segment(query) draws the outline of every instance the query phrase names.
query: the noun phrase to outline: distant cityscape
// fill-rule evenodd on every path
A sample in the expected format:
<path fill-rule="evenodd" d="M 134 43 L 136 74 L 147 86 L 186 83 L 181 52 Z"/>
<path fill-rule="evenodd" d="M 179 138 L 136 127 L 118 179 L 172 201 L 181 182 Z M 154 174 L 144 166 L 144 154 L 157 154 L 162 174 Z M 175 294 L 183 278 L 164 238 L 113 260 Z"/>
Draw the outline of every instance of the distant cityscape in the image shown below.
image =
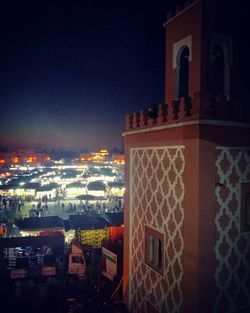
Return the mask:
<path fill-rule="evenodd" d="M 117 287 L 117 279 L 121 280 L 122 266 L 124 192 L 124 154 L 111 154 L 106 148 L 95 152 L 81 153 L 77 157 L 54 159 L 51 154 L 41 152 L 27 151 L 9 152 L 1 153 L 0 176 L 0 273 L 4 280 L 6 286 L 14 289 L 12 294 L 22 311 L 28 305 L 32 304 L 37 312 L 42 309 L 37 305 L 37 301 L 54 312 L 60 312 L 74 307 L 86 302 L 82 297 L 85 292 L 86 297 L 102 306 L 106 300 L 101 298 L 107 291 L 103 284 L 108 284 L 109 298 Z M 107 268 L 110 257 L 115 258 L 115 265 L 111 274 Z M 11 312 L 16 311 L 6 293 L 6 307 Z M 26 294 L 27 289 L 29 294 L 33 291 L 34 303 Z M 117 296 L 121 298 L 121 288 L 117 288 Z M 53 303 L 47 302 L 53 292 Z M 0 293 L 5 294 L 6 290 L 2 285 Z M 61 291 L 62 285 L 66 286 L 65 294 Z M 72 298 L 72 289 L 78 289 Z M 104 289 L 101 293 L 96 290 L 97 285 L 99 290 Z M 93 308 L 96 304 L 92 303 L 88 304 Z M 103 263 L 107 263 L 103 269 Z M 114 275 L 116 279 L 113 283 Z"/>
<path fill-rule="evenodd" d="M 101 149 L 97 151 L 91 152 L 86 150 L 82 152 L 55 150 L 52 149 L 50 152 L 44 151 L 38 151 L 31 149 L 18 149 L 15 151 L 9 151 L 6 149 L 0 149 L 0 166 L 17 164 L 50 164 L 59 161 L 65 163 L 70 163 L 74 164 L 83 162 L 88 161 L 96 163 L 104 161 L 106 162 L 111 161 L 118 163 L 124 163 L 124 159 L 123 152 L 116 149 L 109 150 L 107 149 Z"/>

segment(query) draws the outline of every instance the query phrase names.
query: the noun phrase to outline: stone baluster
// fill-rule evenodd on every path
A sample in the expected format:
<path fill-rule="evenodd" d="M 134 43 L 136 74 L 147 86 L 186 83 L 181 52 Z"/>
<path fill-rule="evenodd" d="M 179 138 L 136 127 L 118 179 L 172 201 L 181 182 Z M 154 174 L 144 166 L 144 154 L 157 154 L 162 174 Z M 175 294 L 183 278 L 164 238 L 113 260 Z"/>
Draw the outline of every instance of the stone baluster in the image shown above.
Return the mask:
<path fill-rule="evenodd" d="M 179 109 L 180 104 L 178 100 L 174 100 L 172 101 L 173 111 L 173 119 L 176 120 L 179 118 L 180 107 Z"/>
<path fill-rule="evenodd" d="M 162 104 L 161 107 L 161 121 L 162 123 L 166 123 L 168 120 L 168 104 Z"/>
<path fill-rule="evenodd" d="M 192 113 L 192 98 L 190 97 L 186 97 L 185 100 L 185 107 L 186 117 L 190 117 Z"/>
<path fill-rule="evenodd" d="M 133 129 L 134 124 L 133 126 L 134 122 L 134 114 L 132 113 L 130 114 L 129 114 L 128 118 L 129 116 L 129 129 Z"/>
<path fill-rule="evenodd" d="M 141 112 L 140 111 L 135 113 L 135 118 L 136 126 L 137 128 L 141 126 L 140 119 L 141 121 Z"/>
<path fill-rule="evenodd" d="M 199 109 L 200 111 L 200 93 L 195 93 L 193 96 L 192 110 L 191 115 L 191 116 L 195 118 L 199 118 L 200 114 Z"/>
<path fill-rule="evenodd" d="M 143 116 L 143 124 L 144 126 L 148 126 L 148 119 L 149 121 L 148 111 L 149 110 L 145 109 L 142 114 Z"/>
<path fill-rule="evenodd" d="M 173 108 L 173 103 L 171 102 L 168 106 L 167 117 L 167 121 L 170 123 L 174 121 Z"/>
<path fill-rule="evenodd" d="M 180 98 L 179 107 L 179 119 L 181 120 L 185 119 L 186 115 L 185 108 L 185 98 L 183 97 Z"/>

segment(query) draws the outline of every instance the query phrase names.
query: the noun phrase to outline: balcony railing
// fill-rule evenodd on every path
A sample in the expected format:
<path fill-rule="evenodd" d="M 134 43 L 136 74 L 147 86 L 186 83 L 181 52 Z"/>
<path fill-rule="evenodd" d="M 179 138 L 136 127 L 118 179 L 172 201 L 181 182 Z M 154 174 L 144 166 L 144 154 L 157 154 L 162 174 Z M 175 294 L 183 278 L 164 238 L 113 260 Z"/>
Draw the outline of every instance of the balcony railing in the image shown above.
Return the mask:
<path fill-rule="evenodd" d="M 198 93 L 193 95 L 193 97 L 180 98 L 180 100 L 174 100 L 169 104 L 161 104 L 127 115 L 125 119 L 125 129 L 126 131 L 153 127 L 168 124 L 179 123 L 191 120 L 207 119 L 214 120 L 232 121 L 250 123 L 250 110 L 244 103 L 240 103 L 236 98 L 229 101 L 224 97 L 214 98 Z"/>

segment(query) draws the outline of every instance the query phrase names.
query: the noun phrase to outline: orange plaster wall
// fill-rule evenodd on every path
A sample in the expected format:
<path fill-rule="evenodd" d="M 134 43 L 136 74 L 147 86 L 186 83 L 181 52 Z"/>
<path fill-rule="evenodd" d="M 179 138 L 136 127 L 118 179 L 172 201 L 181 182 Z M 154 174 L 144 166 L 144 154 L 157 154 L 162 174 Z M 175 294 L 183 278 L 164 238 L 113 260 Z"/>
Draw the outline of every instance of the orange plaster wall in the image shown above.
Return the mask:
<path fill-rule="evenodd" d="M 216 173 L 216 168 L 215 164 L 217 155 L 216 147 L 220 146 L 239 147 L 246 147 L 250 145 L 250 137 L 246 135 L 249 133 L 249 128 L 239 127 L 230 127 L 210 125 L 201 125 L 200 130 L 201 139 L 199 145 L 200 164 L 199 177 L 199 310 L 205 313 L 209 313 L 213 311 L 213 307 L 216 300 L 217 291 L 216 282 L 214 278 L 216 267 L 215 244 L 216 244 L 217 236 L 215 221 L 217 211 L 217 206 L 215 194 L 216 183 L 219 183 Z"/>
<path fill-rule="evenodd" d="M 173 44 L 188 36 L 192 35 L 192 61 L 188 64 L 190 64 L 189 71 L 189 95 L 191 96 L 195 93 L 200 92 L 200 81 L 201 45 L 201 14 L 202 4 L 198 3 L 186 12 L 167 24 L 166 27 L 166 79 L 165 89 L 166 91 L 165 102 L 170 103 L 174 98 L 174 82 L 175 84 L 173 65 Z"/>
<path fill-rule="evenodd" d="M 216 240 L 215 218 L 216 212 L 215 196 L 214 196 L 216 180 L 215 166 L 216 154 L 216 146 L 250 146 L 250 137 L 246 135 L 250 128 L 227 127 L 211 125 L 190 125 L 181 127 L 158 130 L 142 133 L 136 133 L 125 136 L 126 169 L 125 172 L 126 176 L 125 213 L 124 261 L 124 290 L 125 300 L 128 304 L 128 289 L 127 289 L 129 278 L 128 272 L 129 266 L 129 194 L 129 154 L 130 148 L 137 147 L 154 147 L 164 145 L 185 145 L 185 171 L 184 175 L 185 191 L 184 203 L 183 204 L 185 212 L 184 223 L 184 248 L 183 263 L 184 267 L 183 282 L 183 295 L 184 299 L 183 308 L 183 312 L 196 312 L 203 308 L 204 312 L 211 312 L 216 291 L 214 278 L 215 266 L 216 268 L 214 248 Z"/>
<path fill-rule="evenodd" d="M 128 307 L 129 301 L 129 166 L 130 162 L 129 153 L 129 149 L 126 143 L 126 137 L 125 140 L 125 186 L 126 186 L 124 198 L 124 240 L 123 261 L 123 294 L 124 300 Z"/>
<path fill-rule="evenodd" d="M 215 293 L 216 289 L 214 277 L 215 269 L 216 265 L 214 248 L 216 239 L 215 218 L 216 214 L 215 193 L 215 187 L 216 181 L 215 174 L 216 146 L 214 143 L 203 140 L 200 140 L 199 147 L 200 162 L 199 163 L 199 227 L 198 231 L 199 235 L 199 311 L 206 312 L 208 313 L 213 311 L 213 307 L 215 300 Z"/>
<path fill-rule="evenodd" d="M 209 141 L 214 142 L 218 145 L 229 146 L 246 146 L 250 145 L 250 126 L 248 127 L 235 127 L 233 126 L 227 127 L 212 125 L 205 125 L 201 126 L 201 137 L 205 140 Z"/>
<path fill-rule="evenodd" d="M 233 34 L 235 34 L 235 27 L 236 22 L 232 24 L 232 20 L 236 20 L 235 12 L 230 12 L 230 10 L 226 10 L 223 6 L 216 4 L 216 2 L 209 1 L 205 2 L 204 0 L 203 5 L 203 33 L 204 35 L 202 41 L 202 58 L 203 60 L 201 66 L 202 70 L 202 74 L 201 85 L 202 83 L 201 91 L 207 93 L 211 93 L 211 84 L 212 80 L 211 71 L 212 61 L 211 63 L 210 48 L 211 38 L 210 34 L 216 33 L 231 38 L 234 46 L 237 46 L 236 41 L 237 38 L 232 38 Z M 234 54 L 237 53 L 237 49 L 234 49 L 233 60 L 232 65 L 233 69 L 236 64 L 238 57 Z M 236 81 L 233 76 L 231 76 L 231 81 L 230 83 L 232 88 Z M 222 17 L 223 15 L 223 23 L 221 23 Z M 230 74 L 232 75 L 232 70 Z"/>
<path fill-rule="evenodd" d="M 185 143 L 185 168 L 184 179 L 185 186 L 184 209 L 184 257 L 183 261 L 184 265 L 183 282 L 183 287 L 184 299 L 182 312 L 197 312 L 198 304 L 198 273 L 199 243 L 198 239 L 199 223 L 199 201 L 198 197 L 199 189 L 199 183 L 198 179 L 199 175 L 199 146 L 198 139 L 188 139 Z"/>
<path fill-rule="evenodd" d="M 165 145 L 167 144 L 172 145 L 178 145 L 183 144 L 184 141 L 189 138 L 198 138 L 199 125 L 193 125 L 191 126 L 175 127 L 171 128 L 151 131 L 145 132 L 135 133 L 131 135 L 125 135 L 125 145 L 126 149 L 133 147 L 141 147 L 139 146 L 145 147 Z M 126 159 L 128 157 L 126 154 Z M 126 160 L 127 165 L 127 159 Z"/>
<path fill-rule="evenodd" d="M 152 147 L 164 145 L 185 145 L 185 163 L 184 182 L 185 186 L 184 207 L 185 213 L 184 222 L 184 251 L 183 260 L 184 274 L 182 283 L 184 300 L 183 309 L 187 312 L 193 312 L 197 311 L 198 306 L 199 274 L 199 240 L 198 236 L 199 226 L 199 200 L 198 196 L 199 190 L 199 145 L 198 141 L 199 135 L 199 125 L 193 125 L 187 126 L 135 134 L 125 136 L 125 155 L 126 159 L 125 180 L 126 185 L 125 204 L 125 215 L 124 213 L 125 223 L 124 250 L 124 298 L 126 303 L 128 303 L 129 266 L 129 231 L 128 227 L 129 223 L 129 163 L 130 165 L 129 154 L 130 148 L 137 147 Z"/>

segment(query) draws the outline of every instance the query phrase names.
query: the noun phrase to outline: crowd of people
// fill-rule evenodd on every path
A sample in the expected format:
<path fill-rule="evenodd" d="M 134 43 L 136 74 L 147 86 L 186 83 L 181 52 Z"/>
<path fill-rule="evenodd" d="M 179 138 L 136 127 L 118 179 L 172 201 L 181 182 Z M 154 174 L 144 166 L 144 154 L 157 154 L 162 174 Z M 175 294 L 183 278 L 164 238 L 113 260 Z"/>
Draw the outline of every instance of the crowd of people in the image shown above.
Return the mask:
<path fill-rule="evenodd" d="M 0 195 L 0 221 L 5 221 L 5 219 L 6 219 L 17 216 L 20 214 L 21 214 L 22 208 L 24 205 L 26 201 L 30 201 L 30 199 L 25 197 L 19 196 L 13 195 L 15 196 L 5 195 L 7 196 Z"/>
<path fill-rule="evenodd" d="M 59 215 L 66 216 L 67 214 L 102 213 L 113 212 L 117 212 L 123 210 L 123 198 L 116 196 L 110 196 L 106 199 L 98 200 L 90 200 L 92 201 L 75 199 L 59 198 L 52 199 L 49 195 L 47 196 L 40 197 L 37 199 L 33 196 L 0 195 L 0 221 L 5 222 L 4 219 L 8 219 L 10 217 L 19 218 L 28 217 L 42 217 L 50 215 Z M 29 208 L 28 211 L 28 216 L 27 213 L 27 208 Z"/>
<path fill-rule="evenodd" d="M 108 198 L 107 200 L 87 201 L 79 200 L 81 201 L 77 203 L 70 200 L 73 202 L 61 201 L 57 201 L 56 203 L 56 207 L 62 210 L 63 213 L 74 214 L 95 213 L 99 213 L 116 212 L 123 210 L 123 199 L 116 197 L 112 198 Z"/>

